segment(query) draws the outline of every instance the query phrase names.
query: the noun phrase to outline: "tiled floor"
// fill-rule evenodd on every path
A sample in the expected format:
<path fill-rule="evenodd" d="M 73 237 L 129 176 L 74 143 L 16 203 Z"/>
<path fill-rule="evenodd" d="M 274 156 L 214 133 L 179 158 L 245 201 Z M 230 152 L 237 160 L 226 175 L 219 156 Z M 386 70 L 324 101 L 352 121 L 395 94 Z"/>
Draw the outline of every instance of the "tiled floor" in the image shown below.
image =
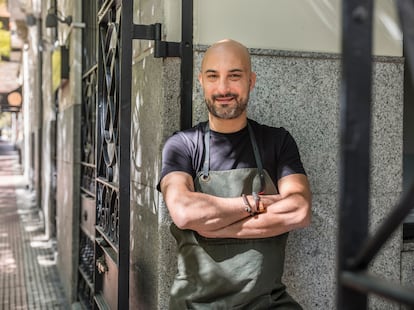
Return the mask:
<path fill-rule="evenodd" d="M 34 196 L 26 187 L 18 161 L 18 156 L 11 146 L 0 140 L 0 304 L 0 309 L 70 309 L 61 285 L 56 264 L 55 245 L 53 241 L 46 238 L 44 234 L 42 214 L 34 202 Z"/>

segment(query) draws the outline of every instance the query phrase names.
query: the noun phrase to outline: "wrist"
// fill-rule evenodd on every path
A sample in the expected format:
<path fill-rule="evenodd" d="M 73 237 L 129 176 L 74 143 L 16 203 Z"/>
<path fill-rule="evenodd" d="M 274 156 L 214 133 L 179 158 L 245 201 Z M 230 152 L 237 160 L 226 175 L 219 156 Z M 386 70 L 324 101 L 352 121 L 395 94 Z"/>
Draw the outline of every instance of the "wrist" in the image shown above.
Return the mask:
<path fill-rule="evenodd" d="M 257 192 L 253 192 L 252 195 L 254 202 L 254 206 L 255 210 L 253 210 L 257 213 L 263 213 L 265 210 L 265 208 L 260 196 L 259 195 Z"/>
<path fill-rule="evenodd" d="M 242 194 L 243 203 L 244 209 L 250 216 L 254 216 L 255 214 L 255 212 L 252 205 L 249 201 L 249 198 L 244 194 Z"/>
<path fill-rule="evenodd" d="M 248 195 L 242 194 L 243 204 L 244 209 L 250 216 L 254 216 L 261 213 L 265 212 L 265 207 L 259 195 L 255 192 L 253 192 L 252 195 L 246 196 Z"/>

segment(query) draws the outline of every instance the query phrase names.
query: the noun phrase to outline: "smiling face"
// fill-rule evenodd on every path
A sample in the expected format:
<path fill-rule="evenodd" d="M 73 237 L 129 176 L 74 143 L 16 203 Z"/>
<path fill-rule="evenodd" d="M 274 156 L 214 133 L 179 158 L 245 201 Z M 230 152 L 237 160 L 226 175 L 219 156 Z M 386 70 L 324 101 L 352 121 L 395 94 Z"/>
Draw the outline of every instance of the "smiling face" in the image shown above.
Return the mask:
<path fill-rule="evenodd" d="M 207 107 L 211 116 L 221 119 L 235 119 L 241 117 L 246 117 L 246 109 L 250 92 L 254 87 L 256 76 L 251 70 L 250 56 L 247 49 L 239 43 L 231 40 L 217 42 L 206 51 L 199 76 L 199 80 L 202 86 Z"/>

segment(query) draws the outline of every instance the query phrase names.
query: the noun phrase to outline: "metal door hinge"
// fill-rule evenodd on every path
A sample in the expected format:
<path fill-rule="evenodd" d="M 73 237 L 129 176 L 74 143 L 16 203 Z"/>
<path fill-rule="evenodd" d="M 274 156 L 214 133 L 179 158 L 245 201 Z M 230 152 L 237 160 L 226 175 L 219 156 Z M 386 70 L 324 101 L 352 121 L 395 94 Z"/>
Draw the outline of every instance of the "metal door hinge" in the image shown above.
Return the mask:
<path fill-rule="evenodd" d="M 161 23 L 157 23 L 148 25 L 143 25 L 133 24 L 133 32 L 132 39 L 149 40 L 154 40 L 154 58 L 175 57 L 181 57 L 182 53 L 181 52 L 181 48 L 182 44 L 177 42 L 162 41 L 161 38 L 162 31 L 161 30 Z"/>

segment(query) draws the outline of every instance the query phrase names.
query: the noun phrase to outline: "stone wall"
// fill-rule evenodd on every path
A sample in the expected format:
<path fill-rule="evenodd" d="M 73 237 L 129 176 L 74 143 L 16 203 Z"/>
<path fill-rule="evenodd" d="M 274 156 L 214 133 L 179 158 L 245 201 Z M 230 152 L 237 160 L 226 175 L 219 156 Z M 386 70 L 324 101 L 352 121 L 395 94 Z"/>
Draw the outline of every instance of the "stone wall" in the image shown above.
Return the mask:
<path fill-rule="evenodd" d="M 53 138 L 55 134 L 56 109 L 55 108 L 55 94 L 52 85 L 52 55 L 54 47 L 50 42 L 53 40 L 47 31 L 43 30 L 43 35 L 49 39 L 44 41 L 44 49 L 42 55 L 42 83 L 41 90 L 42 96 L 39 108 L 41 114 L 41 140 L 40 155 L 42 159 L 40 167 L 41 171 L 41 188 L 40 186 L 41 204 L 45 219 L 45 235 L 49 238 L 56 238 L 56 221 L 55 216 L 56 216 L 54 200 L 55 191 L 53 184 L 53 176 L 55 168 L 55 158 L 54 153 L 57 141 Z M 42 12 L 43 18 L 45 18 L 45 13 L 50 4 L 48 3 L 43 3 L 45 8 Z"/>
<path fill-rule="evenodd" d="M 82 67 L 82 56 L 81 51 L 82 39 L 82 29 L 75 27 L 71 29 L 66 25 L 59 23 L 58 32 L 58 39 L 61 44 L 65 44 L 69 49 L 69 79 L 62 82 L 58 93 L 59 99 L 57 121 L 56 172 L 57 176 L 56 193 L 56 238 L 58 249 L 57 263 L 63 286 L 69 300 L 74 303 L 77 298 L 77 279 L 78 275 L 80 204 L 80 148 L 81 142 L 80 132 L 82 91 L 81 87 Z M 62 0 L 57 3 L 58 8 L 64 16 L 72 16 L 74 21 L 81 21 L 81 10 L 81 0 L 72 1 Z"/>
<path fill-rule="evenodd" d="M 180 112 L 180 60 L 176 58 L 156 59 L 152 53 L 153 42 L 142 40 L 133 41 L 132 97 L 131 118 L 131 203 L 130 208 L 131 212 L 130 281 L 130 309 L 167 309 L 169 289 L 171 278 L 175 271 L 175 247 L 169 234 L 168 219 L 163 219 L 164 211 L 160 201 L 161 197 L 156 189 L 161 167 L 161 152 L 164 141 L 171 133 L 179 129 Z M 162 0 L 152 1 L 135 1 L 135 24 L 150 24 L 164 21 L 164 6 L 169 4 Z"/>
<path fill-rule="evenodd" d="M 179 78 L 170 78 L 179 76 L 179 60 L 173 59 L 162 61 L 152 58 L 152 56 L 135 64 L 136 77 L 133 84 L 137 94 L 133 104 L 132 121 L 131 162 L 132 166 L 131 175 L 131 265 L 130 273 L 131 279 L 131 308 L 154 309 L 167 309 L 168 294 L 172 276 L 175 271 L 175 246 L 169 233 L 168 223 L 168 216 L 160 203 L 161 197 L 156 189 L 161 167 L 161 150 L 166 137 L 171 133 L 179 129 Z M 157 87 L 149 87 L 149 85 L 157 85 Z M 146 70 L 142 71 L 144 64 Z"/>
<path fill-rule="evenodd" d="M 80 133 L 78 124 L 81 116 L 81 111 L 79 103 L 78 105 L 72 105 L 60 111 L 57 121 L 58 125 L 57 148 L 57 190 L 56 194 L 57 206 L 57 234 L 58 268 L 64 289 L 69 300 L 73 302 L 76 300 L 77 274 L 77 268 L 79 252 L 79 214 L 80 198 L 79 187 L 80 173 L 78 164 L 80 159 L 79 146 Z"/>

